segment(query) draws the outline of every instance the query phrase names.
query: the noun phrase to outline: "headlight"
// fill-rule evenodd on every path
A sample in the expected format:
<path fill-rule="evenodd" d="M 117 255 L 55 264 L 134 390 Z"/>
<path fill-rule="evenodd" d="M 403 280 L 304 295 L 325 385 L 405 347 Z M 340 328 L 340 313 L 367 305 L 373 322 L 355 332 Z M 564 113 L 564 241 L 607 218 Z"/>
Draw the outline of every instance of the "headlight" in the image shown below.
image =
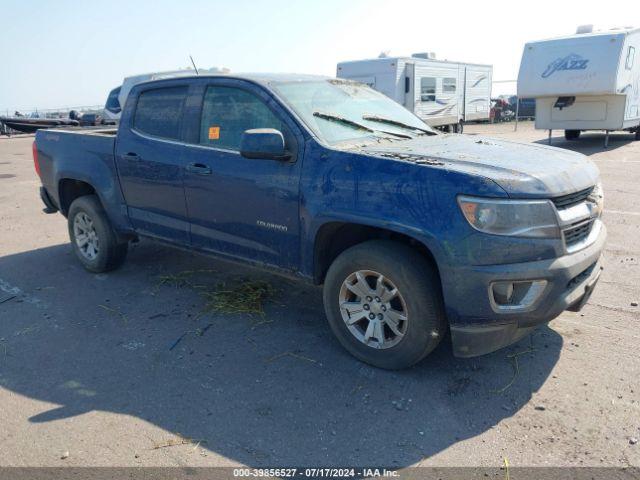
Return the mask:
<path fill-rule="evenodd" d="M 560 230 L 554 207 L 550 200 L 507 200 L 478 198 L 474 197 L 459 196 L 458 201 L 463 214 L 472 227 L 482 232 L 497 235 L 540 238 L 560 238 Z"/>
<path fill-rule="evenodd" d="M 604 194 L 601 182 L 598 182 L 589 195 L 588 200 L 592 202 L 594 205 L 591 210 L 599 217 L 601 216 L 604 208 Z"/>

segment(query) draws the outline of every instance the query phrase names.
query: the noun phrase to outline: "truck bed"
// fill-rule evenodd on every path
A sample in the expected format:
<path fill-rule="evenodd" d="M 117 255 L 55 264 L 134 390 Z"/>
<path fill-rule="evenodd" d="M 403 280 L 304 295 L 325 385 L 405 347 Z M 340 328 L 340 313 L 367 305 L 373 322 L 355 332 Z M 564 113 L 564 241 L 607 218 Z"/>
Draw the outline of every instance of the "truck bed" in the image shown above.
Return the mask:
<path fill-rule="evenodd" d="M 37 147 L 38 161 L 42 183 L 54 203 L 64 211 L 65 203 L 60 191 L 65 179 L 72 178 L 89 182 L 90 178 L 95 184 L 96 179 L 105 185 L 100 185 L 101 191 L 115 194 L 114 190 L 118 188 L 114 182 L 117 178 L 114 151 L 117 128 L 90 128 L 72 127 L 74 128 L 39 130 L 36 134 L 35 140 Z"/>

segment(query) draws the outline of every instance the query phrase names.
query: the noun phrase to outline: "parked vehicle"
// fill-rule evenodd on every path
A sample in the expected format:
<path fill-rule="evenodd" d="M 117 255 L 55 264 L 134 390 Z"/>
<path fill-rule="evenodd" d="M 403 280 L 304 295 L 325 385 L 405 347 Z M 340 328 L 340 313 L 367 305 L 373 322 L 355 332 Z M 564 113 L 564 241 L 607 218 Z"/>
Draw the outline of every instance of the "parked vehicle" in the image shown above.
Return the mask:
<path fill-rule="evenodd" d="M 202 69 L 197 72 L 193 69 L 188 68 L 178 70 L 148 73 L 131 76 L 124 78 L 122 85 L 111 90 L 107 98 L 104 111 L 104 118 L 112 125 L 120 119 L 122 108 L 132 87 L 136 84 L 153 80 L 178 77 L 191 76 L 197 73 L 204 74 L 218 74 L 229 73 L 230 69 L 223 67 L 213 67 L 209 69 Z"/>
<path fill-rule="evenodd" d="M 565 137 L 570 140 L 577 139 L 583 130 L 606 130 L 608 139 L 608 132 L 615 130 L 635 131 L 636 139 L 640 139 L 640 58 L 636 58 L 640 49 L 640 29 L 626 29 L 594 32 L 590 26 L 579 27 L 575 35 L 527 43 L 524 48 L 518 79 L 518 96 L 536 98 L 536 128 L 549 130 L 558 129 L 565 130 Z"/>
<path fill-rule="evenodd" d="M 344 62 L 339 63 L 337 67 L 337 77 L 360 81 L 381 92 L 413 112 L 427 124 L 451 132 L 461 132 L 463 122 L 474 121 L 490 121 L 490 101 L 492 82 L 492 66 L 437 60 L 433 54 L 419 53 L 409 57 L 384 57 L 375 59 Z"/>
<path fill-rule="evenodd" d="M 475 136 L 439 134 L 399 104 L 363 84 L 340 79 L 287 75 L 201 76 L 140 83 L 131 89 L 118 129 L 37 132 L 33 158 L 42 182 L 40 193 L 48 212 L 60 211 L 67 219 L 70 238 L 77 259 L 91 272 L 106 272 L 124 262 L 129 241 L 141 237 L 262 267 L 323 286 L 325 311 L 330 325 L 341 344 L 357 358 L 382 368 L 404 368 L 417 362 L 437 347 L 449 328 L 456 356 L 482 355 L 512 343 L 566 310 L 579 310 L 588 299 L 600 275 L 605 228 L 601 221 L 602 194 L 597 167 L 582 154 L 538 145 L 523 145 Z"/>
<path fill-rule="evenodd" d="M 107 98 L 104 109 L 104 118 L 108 121 L 117 122 L 120 116 L 122 110 L 119 97 L 122 87 L 123 86 L 119 86 L 111 90 Z"/>
<path fill-rule="evenodd" d="M 101 115 L 94 113 L 86 113 L 81 116 L 80 121 L 80 126 L 97 126 L 102 125 L 103 119 Z"/>
<path fill-rule="evenodd" d="M 67 119 L 30 118 L 22 116 L 18 116 L 16 117 L 0 117 L 0 123 L 4 124 L 8 130 L 9 129 L 24 133 L 33 133 L 41 129 L 45 129 L 64 126 L 78 126 L 79 122 L 75 120 Z"/>
<path fill-rule="evenodd" d="M 515 95 L 510 97 L 509 101 L 511 108 L 514 113 L 517 111 L 518 117 L 520 119 L 535 119 L 535 99 L 531 98 L 519 98 Z"/>
<path fill-rule="evenodd" d="M 504 98 L 499 97 L 491 100 L 491 104 L 490 119 L 492 123 L 507 122 L 513 120 L 515 116 L 515 112 L 513 110 L 513 106 Z"/>

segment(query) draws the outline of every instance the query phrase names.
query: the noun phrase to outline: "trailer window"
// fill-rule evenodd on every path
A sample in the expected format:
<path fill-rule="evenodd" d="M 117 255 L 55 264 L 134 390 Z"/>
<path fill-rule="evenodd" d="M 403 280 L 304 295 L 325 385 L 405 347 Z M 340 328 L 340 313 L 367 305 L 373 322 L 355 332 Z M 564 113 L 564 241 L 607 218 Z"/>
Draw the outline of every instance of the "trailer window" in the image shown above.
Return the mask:
<path fill-rule="evenodd" d="M 183 114 L 183 107 L 187 94 L 187 87 L 169 87 L 144 91 L 139 96 L 137 103 L 134 119 L 134 129 L 146 134 L 162 138 L 177 140 L 181 140 L 181 130 Z"/>
<path fill-rule="evenodd" d="M 421 102 L 432 102 L 436 100 L 436 77 L 422 77 L 421 80 Z"/>
<path fill-rule="evenodd" d="M 634 63 L 635 49 L 632 45 L 628 47 L 628 52 L 625 66 L 627 70 L 631 70 L 633 66 Z"/>
<path fill-rule="evenodd" d="M 447 78 L 443 78 L 443 93 L 455 93 L 456 91 L 456 78 L 452 78 L 448 77 Z"/>

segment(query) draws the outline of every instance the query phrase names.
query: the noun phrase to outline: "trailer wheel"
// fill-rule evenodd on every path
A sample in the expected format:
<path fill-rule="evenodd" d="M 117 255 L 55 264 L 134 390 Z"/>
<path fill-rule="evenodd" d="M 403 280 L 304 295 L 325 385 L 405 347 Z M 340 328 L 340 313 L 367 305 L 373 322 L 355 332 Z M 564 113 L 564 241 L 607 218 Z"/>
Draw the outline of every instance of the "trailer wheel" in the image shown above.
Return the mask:
<path fill-rule="evenodd" d="M 357 358 L 374 366 L 387 369 L 402 369 L 417 363 L 437 346 L 446 332 L 446 322 L 439 279 L 435 268 L 415 250 L 401 243 L 383 240 L 371 240 L 345 250 L 331 265 L 325 279 L 323 295 L 325 310 L 331 329 L 344 348 Z"/>
<path fill-rule="evenodd" d="M 119 242 L 117 237 L 112 228 L 105 211 L 95 195 L 87 195 L 75 199 L 69 208 L 68 219 L 68 227 L 70 239 L 76 256 L 88 271 L 98 273 L 109 271 L 114 269 L 121 265 L 125 260 L 128 248 L 128 243 Z"/>
<path fill-rule="evenodd" d="M 640 140 L 640 127 L 638 127 L 635 131 L 635 140 Z"/>
<path fill-rule="evenodd" d="M 565 139 L 568 140 L 576 140 L 580 137 L 581 131 L 579 130 L 565 130 Z"/>

